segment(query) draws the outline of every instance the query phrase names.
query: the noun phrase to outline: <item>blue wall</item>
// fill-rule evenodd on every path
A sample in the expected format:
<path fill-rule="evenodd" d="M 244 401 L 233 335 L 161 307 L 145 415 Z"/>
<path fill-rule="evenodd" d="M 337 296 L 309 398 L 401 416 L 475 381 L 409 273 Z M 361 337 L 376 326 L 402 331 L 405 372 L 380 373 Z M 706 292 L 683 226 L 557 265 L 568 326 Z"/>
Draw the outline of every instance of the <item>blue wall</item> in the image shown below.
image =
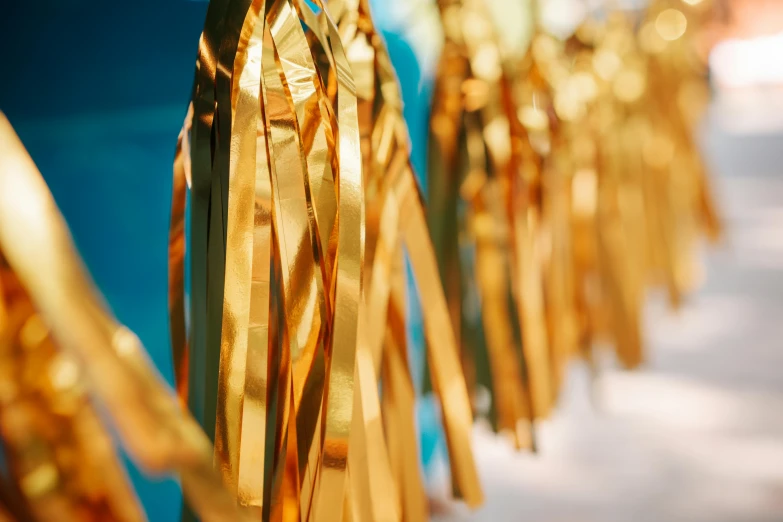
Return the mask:
<path fill-rule="evenodd" d="M 94 277 L 119 319 L 138 333 L 164 377 L 171 382 L 172 367 L 168 344 L 166 289 L 167 267 L 167 233 L 173 150 L 189 96 L 198 37 L 207 4 L 176 0 L 152 2 L 5 2 L 0 17 L 0 46 L 3 50 L 3 69 L 0 73 L 0 110 L 5 112 L 41 170 L 71 228 L 74 239 Z M 178 486 L 171 480 L 145 479 L 132 468 L 130 472 L 152 522 L 176 521 L 180 503 Z"/>

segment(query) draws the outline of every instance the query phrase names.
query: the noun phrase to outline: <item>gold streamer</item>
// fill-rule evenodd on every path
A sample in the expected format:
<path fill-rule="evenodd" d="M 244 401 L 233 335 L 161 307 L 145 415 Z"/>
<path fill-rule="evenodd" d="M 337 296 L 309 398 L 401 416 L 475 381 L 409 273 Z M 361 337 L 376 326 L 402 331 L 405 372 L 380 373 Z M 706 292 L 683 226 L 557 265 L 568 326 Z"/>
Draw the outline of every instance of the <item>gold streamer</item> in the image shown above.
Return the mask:
<path fill-rule="evenodd" d="M 614 13 L 604 23 L 588 20 L 559 52 L 550 44 L 548 78 L 555 93 L 555 107 L 568 148 L 559 153 L 559 167 L 571 177 L 574 259 L 577 307 L 582 310 L 582 342 L 589 346 L 595 338 L 609 339 L 615 346 L 620 361 L 630 368 L 643 362 L 641 313 L 646 289 L 664 283 L 675 307 L 696 282 L 695 248 L 699 225 L 713 241 L 719 237 L 721 228 L 702 162 L 693 138 L 694 126 L 707 98 L 701 69 L 694 58 L 693 38 L 697 27 L 689 26 L 687 14 L 705 17 L 704 5 L 694 8 L 679 2 L 653 2 L 636 32 L 626 14 Z M 571 66 L 557 65 L 557 61 L 569 61 Z"/>
<path fill-rule="evenodd" d="M 109 434 L 93 404 L 101 405 L 125 449 L 146 473 L 178 473 L 188 502 L 203 520 L 244 520 L 212 469 L 210 444 L 191 417 L 182 411 L 154 370 L 136 336 L 114 320 L 99 297 L 74 248 L 66 226 L 44 182 L 4 116 L 0 112 L 0 345 L 2 396 L 0 400 L 0 431 L 11 474 L 1 485 L 4 516 L 18 520 L 95 520 L 138 521 L 146 519 L 127 481 Z"/>
<path fill-rule="evenodd" d="M 364 211 L 356 100 L 350 68 L 335 24 L 320 4 L 318 13 L 303 1 L 257 0 L 253 2 L 211 2 L 202 36 L 194 91 L 192 123 L 191 250 L 192 271 L 190 349 L 179 361 L 190 366 L 189 382 L 178 387 L 187 391 L 191 408 L 203 408 L 202 423 L 209 432 L 214 421 L 215 459 L 225 482 L 240 503 L 267 520 L 339 520 L 343 514 L 348 459 L 348 440 L 354 405 L 354 359 L 359 335 L 364 245 Z M 178 211 L 188 191 L 174 191 L 171 250 L 172 323 L 179 323 L 177 303 L 181 290 L 182 254 L 174 247 L 184 239 Z M 175 173 L 175 179 L 188 178 L 188 172 Z M 222 213 L 226 214 L 223 232 L 219 226 Z M 175 170 L 186 162 L 175 160 Z"/>
<path fill-rule="evenodd" d="M 706 98 L 702 68 L 693 57 L 696 27 L 708 17 L 708 2 L 653 1 L 636 32 L 627 15 L 613 11 L 603 23 L 589 18 L 568 41 L 560 41 L 536 25 L 527 51 L 518 56 L 504 48 L 482 0 L 441 0 L 439 4 L 446 40 L 438 72 L 431 123 L 430 224 L 452 317 L 462 335 L 463 364 L 475 387 L 488 386 L 492 391 L 491 420 L 498 430 L 511 433 L 518 447 L 530 445 L 527 422 L 547 416 L 564 381 L 568 359 L 580 352 L 593 364 L 592 345 L 608 340 L 625 366 L 634 367 L 643 361 L 642 307 L 648 287 L 664 283 L 675 306 L 698 279 L 693 248 L 701 230 L 711 239 L 719 238 L 721 228 L 709 183 L 692 135 Z M 535 1 L 529 16 L 537 18 Z"/>
<path fill-rule="evenodd" d="M 547 415 L 552 405 L 551 378 L 538 245 L 540 210 L 537 203 L 536 181 L 525 169 L 523 143 L 527 138 L 515 122 L 519 108 L 512 89 L 514 80 L 504 62 L 497 34 L 481 0 L 439 1 L 446 39 L 438 73 L 431 123 L 430 227 L 438 249 L 442 277 L 451 303 L 454 324 L 475 324 L 469 313 L 480 299 L 482 335 L 468 334 L 462 341 L 467 373 L 477 375 L 477 384 L 490 385 L 493 402 L 493 423 L 499 430 L 509 433 L 518 447 L 531 446 L 530 420 Z M 488 357 L 489 376 L 479 374 L 484 349 Z M 475 277 L 477 296 L 463 282 L 470 278 Z"/>
<path fill-rule="evenodd" d="M 367 246 L 365 280 L 365 334 L 359 348 L 359 377 L 367 382 L 361 386 L 362 404 L 356 415 L 363 415 L 367 454 L 378 457 L 356 462 L 370 469 L 364 471 L 351 467 L 358 495 L 366 494 L 371 510 L 361 510 L 363 520 L 424 520 L 422 492 L 411 489 L 421 484 L 421 478 L 406 484 L 409 477 L 418 475 L 413 423 L 413 398 L 404 339 L 405 312 L 401 295 L 405 274 L 401 256 L 404 249 L 410 259 L 421 298 L 429 367 L 443 409 L 443 420 L 449 448 L 454 493 L 472 507 L 478 505 L 482 498 L 470 444 L 471 416 L 468 395 L 459 362 L 459 354 L 443 292 L 438 282 L 436 259 L 427 229 L 420 193 L 409 160 L 410 151 L 398 85 L 385 47 L 375 30 L 367 0 L 345 0 L 328 4 L 337 22 L 356 81 L 365 178 L 365 194 L 367 209 Z M 385 435 L 380 429 L 377 379 L 382 375 L 384 388 L 389 385 L 388 398 L 384 390 L 383 407 L 387 421 Z M 388 506 L 390 487 L 394 480 L 399 498 Z"/>

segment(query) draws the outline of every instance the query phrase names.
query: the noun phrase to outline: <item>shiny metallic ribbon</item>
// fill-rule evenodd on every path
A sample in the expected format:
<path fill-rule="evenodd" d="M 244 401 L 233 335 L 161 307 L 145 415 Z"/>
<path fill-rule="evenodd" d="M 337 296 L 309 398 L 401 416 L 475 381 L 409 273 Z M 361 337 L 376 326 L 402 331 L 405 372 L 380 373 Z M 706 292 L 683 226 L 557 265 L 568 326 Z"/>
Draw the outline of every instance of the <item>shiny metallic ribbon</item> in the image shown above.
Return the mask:
<path fill-rule="evenodd" d="M 626 14 L 614 11 L 602 22 L 590 17 L 567 41 L 559 40 L 538 25 L 526 52 L 517 54 L 499 44 L 503 40 L 483 2 L 470 0 L 439 1 L 446 39 L 431 118 L 430 223 L 453 320 L 459 327 L 464 366 L 471 388 L 492 390 L 490 408 L 476 401 L 474 409 L 488 414 L 496 429 L 510 433 L 519 447 L 532 444 L 526 424 L 549 413 L 565 379 L 567 363 L 576 354 L 593 363 L 592 346 L 607 341 L 625 367 L 635 367 L 644 360 L 642 311 L 647 289 L 664 284 L 675 306 L 698 279 L 693 251 L 702 232 L 711 240 L 720 237 L 720 222 L 707 177 L 692 135 L 705 99 L 703 74 L 693 58 L 692 38 L 709 9 L 707 3 L 663 0 L 651 3 L 637 32 Z M 535 1 L 529 17 L 537 18 Z"/>
<path fill-rule="evenodd" d="M 180 389 L 207 430 L 215 435 L 215 460 L 225 482 L 241 505 L 257 511 L 266 520 L 340 520 L 345 502 L 350 431 L 353 421 L 355 356 L 360 328 L 364 239 L 364 203 L 356 100 L 353 79 L 336 26 L 319 2 L 317 13 L 305 1 L 216 2 L 210 4 L 200 47 L 193 102 L 193 114 L 182 133 L 175 168 L 170 265 L 172 324 L 183 325 L 184 306 L 179 306 L 185 257 L 178 246 L 184 242 L 183 207 L 190 177 L 192 278 L 189 343 L 182 334 L 173 337 Z M 190 149 L 190 174 L 182 154 Z"/>
<path fill-rule="evenodd" d="M 551 41 L 538 41 L 539 59 L 552 92 L 554 113 L 559 117 L 560 144 L 551 157 L 556 158 L 560 175 L 570 179 L 572 233 L 574 298 L 579 319 L 577 330 L 583 352 L 588 354 L 595 340 L 607 340 L 616 350 L 618 358 L 626 367 L 635 367 L 644 360 L 642 312 L 645 294 L 650 287 L 665 286 L 674 307 L 697 282 L 698 265 L 694 256 L 701 231 L 712 241 L 720 238 L 721 224 L 702 161 L 694 140 L 695 125 L 707 99 L 704 75 L 694 55 L 693 36 L 698 30 L 698 19 L 708 11 L 707 1 L 699 5 L 664 1 L 651 3 L 643 15 L 643 23 L 636 29 L 625 13 L 612 13 L 605 21 L 587 20 L 564 46 Z"/>
<path fill-rule="evenodd" d="M 10 472 L 0 485 L 0 506 L 8 520 L 95 520 L 140 521 L 146 518 L 127 481 L 109 434 L 114 431 L 130 456 L 147 473 L 178 473 L 191 508 L 204 520 L 244 520 L 212 469 L 210 444 L 193 419 L 180 408 L 147 357 L 136 336 L 111 316 L 78 256 L 66 226 L 42 178 L 4 116 L 0 112 L 0 350 L 3 392 L 0 401 L 0 433 Z"/>
<path fill-rule="evenodd" d="M 330 1 L 329 7 L 338 24 L 356 80 L 365 177 L 365 194 L 367 210 L 367 247 L 365 281 L 366 329 L 359 351 L 358 373 L 361 379 L 362 409 L 356 413 L 364 417 L 363 430 L 366 434 L 367 459 L 359 460 L 367 469 L 366 480 L 357 480 L 353 494 L 360 495 L 360 520 L 425 520 L 425 503 L 415 442 L 413 388 L 408 362 L 411 358 L 405 335 L 406 326 L 404 252 L 408 256 L 421 301 L 429 370 L 442 410 L 451 466 L 453 491 L 471 506 L 479 505 L 482 497 L 470 444 L 470 435 L 472 420 L 469 399 L 459 361 L 459 355 L 443 292 L 440 286 L 434 252 L 427 230 L 423 204 L 410 161 L 410 151 L 398 84 L 385 46 L 374 26 L 368 1 L 364 0 Z M 378 405 L 378 380 L 381 376 L 382 400 Z M 399 500 L 388 494 L 396 483 Z"/>
<path fill-rule="evenodd" d="M 439 68 L 431 124 L 432 133 L 429 208 L 430 224 L 454 324 L 460 325 L 463 364 L 474 388 L 483 387 L 492 393 L 490 417 L 497 429 L 509 433 L 518 447 L 532 446 L 531 420 L 548 415 L 552 403 L 547 335 L 537 241 L 538 211 L 534 185 L 524 178 L 523 166 L 525 137 L 513 122 L 517 117 L 517 101 L 512 98 L 512 78 L 503 62 L 498 36 L 486 8 L 480 0 L 439 2 L 446 40 Z"/>

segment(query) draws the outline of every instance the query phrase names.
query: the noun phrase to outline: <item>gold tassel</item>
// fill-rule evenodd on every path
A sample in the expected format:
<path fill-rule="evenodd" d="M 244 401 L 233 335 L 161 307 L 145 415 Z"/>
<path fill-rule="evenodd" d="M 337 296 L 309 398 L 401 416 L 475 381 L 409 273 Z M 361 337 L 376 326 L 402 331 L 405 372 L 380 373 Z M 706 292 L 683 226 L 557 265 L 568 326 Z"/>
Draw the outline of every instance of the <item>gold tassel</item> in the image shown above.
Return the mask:
<path fill-rule="evenodd" d="M 368 509 L 363 510 L 362 520 L 426 520 L 424 492 L 419 475 L 413 413 L 413 393 L 405 337 L 405 277 L 403 253 L 408 254 L 421 300 L 430 374 L 442 407 L 455 495 L 471 506 L 477 506 L 483 498 L 470 446 L 472 417 L 453 328 L 437 273 L 436 259 L 427 228 L 420 192 L 409 160 L 410 150 L 399 89 L 386 49 L 374 27 L 367 0 L 343 0 L 329 3 L 330 11 L 337 22 L 356 81 L 367 209 L 367 251 L 365 261 L 364 333 L 359 346 L 357 371 L 360 379 L 361 407 L 354 414 L 364 416 L 363 433 L 357 433 L 357 439 L 364 436 L 367 453 L 378 458 L 360 461 L 350 469 L 357 488 L 352 494 L 366 496 Z M 386 505 L 393 482 L 399 495 L 392 505 Z M 378 380 L 382 375 L 383 401 L 379 405 Z M 378 413 L 382 410 L 386 423 L 382 432 Z M 368 468 L 364 473 L 357 468 L 360 464 Z"/>
<path fill-rule="evenodd" d="M 191 417 L 181 410 L 152 366 L 136 336 L 111 316 L 79 259 L 66 226 L 42 178 L 4 116 L 0 112 L 0 351 L 3 393 L 0 398 L 0 432 L 10 474 L 0 482 L 0 518 L 26 521 L 73 520 L 141 521 L 147 519 L 128 482 L 104 420 L 108 420 L 129 455 L 147 473 L 177 473 L 181 479 L 184 493 L 192 508 L 204 521 L 244 520 L 213 471 L 210 444 Z M 108 416 L 98 416 L 96 403 Z"/>
<path fill-rule="evenodd" d="M 693 36 L 698 29 L 686 16 L 691 7 L 669 0 L 651 3 L 637 32 L 625 14 L 612 13 L 605 22 L 588 20 L 566 44 L 566 49 L 552 60 L 569 61 L 571 67 L 550 63 L 549 76 L 555 91 L 555 108 L 564 133 L 571 136 L 572 215 L 577 308 L 581 309 L 582 339 L 588 349 L 597 339 L 609 340 L 623 365 L 634 368 L 644 360 L 641 313 L 647 289 L 664 285 L 674 306 L 696 285 L 697 266 L 694 256 L 700 229 L 712 240 L 719 239 L 721 227 L 706 175 L 693 135 L 707 97 L 705 79 L 694 58 Z"/>
<path fill-rule="evenodd" d="M 170 248 L 172 338 L 180 392 L 208 430 L 214 421 L 216 460 L 226 484 L 242 505 L 261 510 L 264 520 L 355 517 L 360 520 L 426 520 L 426 502 L 418 468 L 413 415 L 413 391 L 403 336 L 405 325 L 403 251 L 408 252 L 422 297 L 432 379 L 439 391 L 450 449 L 455 494 L 473 506 L 482 500 L 470 444 L 471 412 L 417 185 L 409 163 L 409 150 L 398 87 L 385 49 L 374 29 L 366 2 L 335 2 L 316 15 L 305 2 L 254 2 L 247 11 L 234 54 L 226 50 L 236 29 L 224 24 L 221 33 L 209 34 L 213 15 L 238 22 L 237 5 L 228 6 L 230 17 L 211 3 L 204 34 L 192 110 L 181 133 L 175 165 Z M 192 273 L 190 343 L 183 333 L 184 209 L 189 185 L 192 209 L 191 267 Z M 222 91 L 209 92 L 213 73 L 233 70 L 230 110 L 221 107 Z M 222 320 L 217 383 L 212 365 L 216 349 L 213 331 L 218 317 Z M 365 238 L 363 207 L 367 203 L 367 260 L 353 243 Z M 227 208 L 224 266 L 221 260 L 222 208 Z M 224 63 L 215 67 L 209 48 L 222 48 Z M 382 406 L 377 387 L 382 374 L 388 391 Z M 338 334 L 352 323 L 353 339 Z M 222 312 L 217 317 L 214 300 L 222 297 Z M 200 83 L 215 106 L 203 100 Z M 228 198 L 220 198 L 225 175 Z M 218 394 L 214 414 L 208 398 Z M 326 438 L 338 428 L 342 430 L 334 441 Z M 199 149 L 198 135 L 211 149 Z M 219 128 L 231 129 L 230 140 Z M 350 424 L 350 450 L 345 453 Z"/>
<path fill-rule="evenodd" d="M 696 126 L 704 112 L 709 96 L 705 66 L 697 57 L 695 41 L 701 26 L 709 19 L 711 2 L 688 3 L 681 1 L 659 0 L 650 4 L 638 34 L 639 46 L 645 58 L 649 85 L 649 95 L 644 106 L 645 125 L 642 147 L 644 166 L 650 180 L 649 193 L 651 221 L 650 230 L 657 234 L 651 257 L 655 280 L 665 283 L 672 306 L 678 306 L 684 294 L 692 290 L 698 282 L 699 271 L 694 248 L 700 232 L 712 241 L 720 240 L 722 227 L 704 164 L 695 141 Z"/>
<path fill-rule="evenodd" d="M 192 109 L 182 134 L 176 165 L 170 255 L 172 324 L 183 324 L 181 308 L 183 256 L 177 245 L 183 243 L 182 203 L 188 193 L 182 180 L 189 180 L 191 215 L 190 261 L 192 275 L 188 343 L 178 328 L 174 346 L 181 392 L 207 431 L 215 436 L 215 461 L 229 490 L 245 506 L 266 520 L 340 520 L 343 515 L 350 459 L 349 442 L 354 406 L 365 399 L 361 393 L 354 394 L 356 343 L 361 332 L 364 241 L 364 199 L 355 84 L 336 25 L 318 1 L 318 14 L 305 1 L 271 0 L 233 2 L 211 1 L 199 50 Z M 357 374 L 360 391 L 365 388 L 364 373 Z"/>
<path fill-rule="evenodd" d="M 662 0 L 652 3 L 638 32 L 625 14 L 613 11 L 603 23 L 589 18 L 567 41 L 560 41 L 536 25 L 526 52 L 521 57 L 506 51 L 481 0 L 444 0 L 439 2 L 446 40 L 439 69 L 431 123 L 430 225 L 438 256 L 441 275 L 460 340 L 466 372 L 473 387 L 488 385 L 492 390 L 491 420 L 498 430 L 514 433 L 514 427 L 548 415 L 563 384 L 569 359 L 580 353 L 594 366 L 593 345 L 608 341 L 625 367 L 634 367 L 644 361 L 642 311 L 647 289 L 664 283 L 675 306 L 696 283 L 695 244 L 701 231 L 714 240 L 720 235 L 720 222 L 707 177 L 692 135 L 706 97 L 703 75 L 692 56 L 694 31 L 707 14 L 706 2 L 686 5 L 678 0 Z M 516 444 L 523 447 L 526 439 L 516 432 Z M 534 1 L 531 18 L 537 17 Z"/>
<path fill-rule="evenodd" d="M 437 78 L 431 122 L 432 141 L 429 192 L 430 228 L 437 248 L 441 274 L 456 326 L 464 323 L 462 343 L 468 374 L 476 375 L 476 383 L 491 387 L 494 417 L 492 422 L 500 431 L 509 433 L 518 447 L 532 446 L 531 421 L 548 415 L 553 404 L 548 336 L 540 258 L 540 213 L 537 172 L 540 167 L 527 161 L 527 137 L 517 120 L 521 107 L 514 91 L 512 77 L 500 49 L 499 38 L 482 0 L 439 1 L 446 39 Z M 480 309 L 478 324 L 470 311 Z M 480 371 L 483 366 L 489 369 L 489 375 Z M 475 277 L 475 290 L 468 284 Z"/>

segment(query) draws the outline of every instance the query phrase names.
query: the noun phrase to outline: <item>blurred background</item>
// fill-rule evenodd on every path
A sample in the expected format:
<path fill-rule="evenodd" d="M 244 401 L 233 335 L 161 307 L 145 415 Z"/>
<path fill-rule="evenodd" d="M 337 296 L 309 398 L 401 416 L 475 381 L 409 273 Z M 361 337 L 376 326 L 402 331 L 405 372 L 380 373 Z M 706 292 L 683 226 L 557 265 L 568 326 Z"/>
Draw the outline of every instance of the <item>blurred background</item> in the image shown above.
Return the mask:
<path fill-rule="evenodd" d="M 480 470 L 487 496 L 486 506 L 474 514 L 447 503 L 438 521 L 645 522 L 778 522 L 783 520 L 783 273 L 783 2 L 764 0 L 732 0 L 724 5 L 730 17 L 703 36 L 714 97 L 698 137 L 714 178 L 727 227 L 726 241 L 716 249 L 704 249 L 704 283 L 677 314 L 669 310 L 663 295 L 650 301 L 645 317 L 649 358 L 641 370 L 633 372 L 605 369 L 594 384 L 584 367 L 572 366 L 564 399 L 552 419 L 540 426 L 540 454 L 516 454 L 508 443 L 480 426 L 476 430 Z M 566 1 L 543 2 L 544 19 L 568 26 L 572 10 L 565 10 Z"/>
<path fill-rule="evenodd" d="M 705 251 L 705 281 L 677 315 L 653 297 L 646 320 L 650 359 L 641 371 L 630 373 L 609 369 L 593 384 L 583 367 L 575 366 L 559 411 L 540 430 L 540 453 L 520 454 L 480 425 L 476 429 L 477 454 L 487 496 L 486 506 L 473 514 L 443 500 L 438 503 L 437 521 L 623 522 L 628 521 L 780 522 L 783 518 L 783 208 L 783 2 L 772 0 L 734 0 L 725 4 L 732 16 L 705 35 L 705 55 L 709 58 L 713 100 L 699 137 L 712 170 L 728 228 L 727 241 L 718 249 Z M 3 69 L 0 73 L 0 104 L 40 168 L 72 230 L 74 238 L 95 279 L 119 319 L 138 333 L 164 377 L 171 382 L 172 368 L 168 340 L 166 292 L 168 222 L 173 150 L 189 98 L 197 43 L 207 3 L 178 0 L 129 2 L 46 1 L 7 3 L 0 14 Z M 437 50 L 436 37 L 410 18 L 416 10 L 403 8 L 410 3 L 377 1 L 374 6 L 400 75 L 414 150 L 414 166 L 423 169 L 429 92 Z M 178 520 L 179 492 L 174 481 L 143 477 L 128 465 L 152 522 Z M 544 18 L 568 26 L 588 3 L 551 0 L 542 4 Z M 446 497 L 436 461 L 432 487 L 435 498 Z"/>

